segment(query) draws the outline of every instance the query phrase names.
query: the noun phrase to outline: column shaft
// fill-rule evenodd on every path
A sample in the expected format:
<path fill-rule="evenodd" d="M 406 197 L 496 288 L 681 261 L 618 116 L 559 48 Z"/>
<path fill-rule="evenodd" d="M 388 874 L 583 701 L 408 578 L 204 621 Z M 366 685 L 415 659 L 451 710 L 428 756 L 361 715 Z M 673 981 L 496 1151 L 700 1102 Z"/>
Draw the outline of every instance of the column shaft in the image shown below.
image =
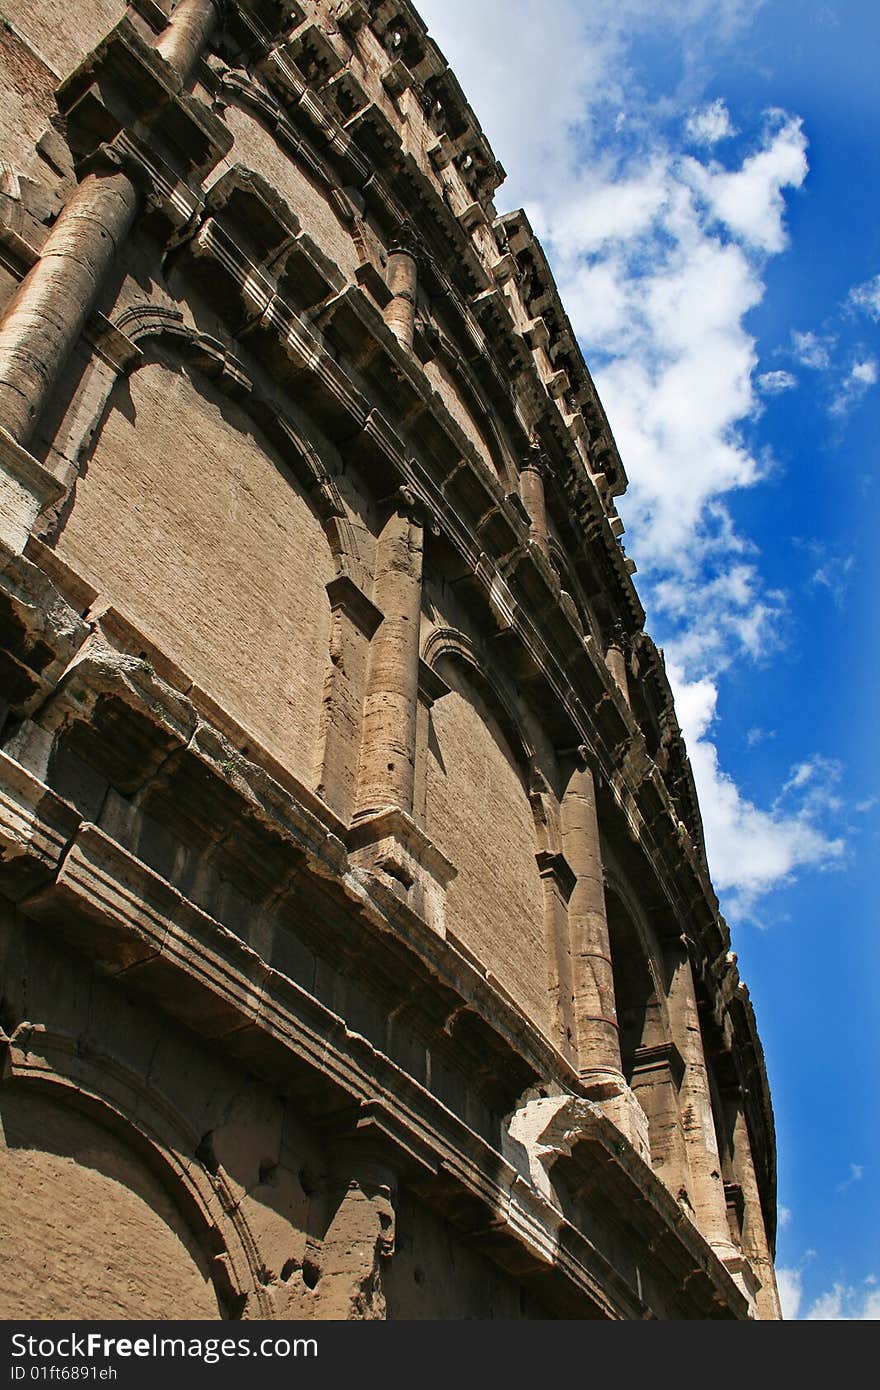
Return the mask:
<path fill-rule="evenodd" d="M 128 235 L 139 208 L 140 194 L 128 175 L 120 171 L 88 173 L 77 186 L 49 234 L 38 259 L 15 293 L 0 322 L 0 423 L 18 443 L 26 446 L 93 308 L 119 248 Z M 217 15 L 215 0 L 181 0 L 157 47 L 185 81 L 196 59 Z"/>
<path fill-rule="evenodd" d="M 156 49 L 176 70 L 185 83 L 200 56 L 205 43 L 218 19 L 219 7 L 216 0 L 179 0 L 169 24 L 161 34 L 156 44 Z"/>
<path fill-rule="evenodd" d="M 26 444 L 94 305 L 106 275 L 136 216 L 140 195 L 126 173 L 88 174 L 73 192 L 48 237 L 41 254 L 7 306 L 0 329 L 0 423 L 21 444 Z"/>
<path fill-rule="evenodd" d="M 742 1240 L 743 1250 L 760 1285 L 756 1296 L 757 1314 L 763 1320 L 777 1320 L 782 1316 L 772 1256 L 769 1249 L 746 1119 L 742 1107 L 738 1105 L 733 1136 L 733 1163 L 734 1175 L 741 1188 L 743 1196 L 743 1219 Z"/>
<path fill-rule="evenodd" d="M 689 1195 L 696 1226 L 705 1239 L 724 1256 L 733 1253 L 727 1214 L 723 1178 L 692 970 L 686 946 L 682 942 L 670 947 L 671 967 L 668 997 L 671 1026 L 684 1066 L 679 1094 L 690 1181 Z"/>
<path fill-rule="evenodd" d="M 403 346 L 412 350 L 414 338 L 415 316 L 418 277 L 416 261 L 410 253 L 401 249 L 395 249 L 389 254 L 387 268 L 387 283 L 392 297 L 383 311 L 385 322 Z"/>
<path fill-rule="evenodd" d="M 418 687 L 423 528 L 410 509 L 402 507 L 393 513 L 379 538 L 375 601 L 383 616 L 372 642 L 364 710 L 358 785 L 357 814 L 362 817 L 391 806 L 411 815 L 413 808 L 414 776 Z"/>
<path fill-rule="evenodd" d="M 598 1073 L 621 1073 L 621 1060 L 608 927 L 606 913 L 594 780 L 588 767 L 580 767 L 572 775 L 561 804 L 563 851 L 576 880 L 569 902 L 576 1037 L 579 1072 L 584 1079 Z"/>
<path fill-rule="evenodd" d="M 547 547 L 549 535 L 548 529 L 544 480 L 541 469 L 532 465 L 527 465 L 522 468 L 519 479 L 521 499 L 530 517 L 532 538 L 545 548 Z"/>
<path fill-rule="evenodd" d="M 606 662 L 613 678 L 628 705 L 630 701 L 628 685 L 627 665 L 625 655 L 621 648 L 612 643 L 606 651 Z"/>

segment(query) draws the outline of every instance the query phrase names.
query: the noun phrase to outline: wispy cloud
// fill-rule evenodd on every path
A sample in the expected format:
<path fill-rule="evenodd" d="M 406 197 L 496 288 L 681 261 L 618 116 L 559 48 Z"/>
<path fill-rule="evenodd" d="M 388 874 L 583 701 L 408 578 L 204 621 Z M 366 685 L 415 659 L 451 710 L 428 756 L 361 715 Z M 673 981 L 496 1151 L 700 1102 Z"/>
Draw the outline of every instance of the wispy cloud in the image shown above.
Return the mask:
<path fill-rule="evenodd" d="M 774 739 L 776 736 L 776 730 L 769 730 L 756 726 L 748 730 L 746 736 L 746 743 L 749 748 L 753 748 L 765 741 Z"/>
<path fill-rule="evenodd" d="M 816 1253 L 808 1250 L 798 1266 L 778 1268 L 776 1274 L 783 1315 L 786 1320 L 880 1320 L 880 1293 L 875 1275 L 869 1274 L 859 1287 L 840 1280 L 835 1282 L 831 1288 L 812 1299 L 805 1312 L 801 1312 L 804 1301 L 804 1270 Z"/>
<path fill-rule="evenodd" d="M 819 1296 L 812 1304 L 806 1314 L 806 1320 L 880 1320 L 880 1291 L 871 1286 L 858 1288 L 837 1281 L 829 1291 Z"/>
<path fill-rule="evenodd" d="M 723 99 L 719 98 L 701 109 L 692 111 L 687 120 L 685 129 L 689 138 L 697 144 L 714 145 L 720 141 L 735 136 L 738 132 L 731 119 L 729 111 Z"/>
<path fill-rule="evenodd" d="M 798 378 L 792 373 L 786 370 L 772 370 L 759 375 L 756 384 L 761 393 L 767 395 L 777 395 L 794 388 L 798 385 Z"/>
<path fill-rule="evenodd" d="M 842 416 L 848 413 L 853 406 L 858 403 L 871 387 L 877 384 L 880 374 L 877 360 L 870 356 L 854 362 L 843 380 L 830 408 L 832 415 Z"/>
<path fill-rule="evenodd" d="M 813 587 L 824 588 L 828 590 L 838 608 L 842 608 L 849 588 L 851 574 L 855 566 L 855 558 L 852 554 L 842 557 L 826 559 L 813 573 L 810 582 Z"/>
<path fill-rule="evenodd" d="M 836 789 L 840 776 L 840 766 L 816 755 L 793 768 L 782 789 L 768 810 L 756 806 L 721 768 L 717 749 L 709 736 L 717 701 L 717 688 L 709 678 L 687 682 L 673 665 L 669 667 L 678 715 L 687 742 L 702 811 L 708 853 L 716 886 L 723 895 L 730 918 L 758 920 L 755 907 L 763 894 L 785 882 L 804 866 L 829 867 L 842 861 L 846 842 L 826 828 L 836 820 L 841 805 Z"/>
<path fill-rule="evenodd" d="M 848 297 L 848 304 L 861 311 L 876 321 L 880 321 L 880 273 L 871 279 L 853 288 Z"/>
<path fill-rule="evenodd" d="M 820 371 L 827 371 L 832 366 L 832 353 L 836 345 L 836 338 L 831 334 L 823 335 L 810 331 L 793 331 L 791 336 L 792 342 L 792 353 L 796 362 L 805 367 Z"/>
<path fill-rule="evenodd" d="M 850 1163 L 849 1168 L 849 1174 L 848 1178 L 837 1185 L 836 1192 L 841 1193 L 846 1191 L 851 1187 L 862 1180 L 864 1173 L 864 1166 L 860 1164 Z"/>

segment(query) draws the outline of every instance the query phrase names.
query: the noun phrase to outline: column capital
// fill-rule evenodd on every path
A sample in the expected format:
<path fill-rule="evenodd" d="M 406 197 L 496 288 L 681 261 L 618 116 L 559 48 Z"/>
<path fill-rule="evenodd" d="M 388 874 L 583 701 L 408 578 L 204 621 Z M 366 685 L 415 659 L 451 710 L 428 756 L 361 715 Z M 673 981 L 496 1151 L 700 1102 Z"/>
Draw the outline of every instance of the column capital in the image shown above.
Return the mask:
<path fill-rule="evenodd" d="M 388 246 L 388 255 L 405 254 L 418 264 L 420 259 L 421 251 L 421 243 L 415 231 L 409 222 L 405 222 L 397 229 Z"/>
<path fill-rule="evenodd" d="M 608 645 L 617 647 L 623 653 L 627 654 L 631 645 L 629 636 L 624 627 L 621 619 L 618 618 L 613 620 L 610 626 L 608 636 Z"/>
<path fill-rule="evenodd" d="M 546 455 L 537 442 L 533 440 L 521 465 L 521 471 L 530 471 L 538 474 L 544 480 L 549 472 L 549 462 Z"/>
<path fill-rule="evenodd" d="M 409 485 L 403 484 L 381 500 L 380 506 L 387 510 L 389 514 L 397 514 L 404 517 L 414 524 L 424 528 L 428 526 L 430 519 L 430 511 L 427 505 Z"/>

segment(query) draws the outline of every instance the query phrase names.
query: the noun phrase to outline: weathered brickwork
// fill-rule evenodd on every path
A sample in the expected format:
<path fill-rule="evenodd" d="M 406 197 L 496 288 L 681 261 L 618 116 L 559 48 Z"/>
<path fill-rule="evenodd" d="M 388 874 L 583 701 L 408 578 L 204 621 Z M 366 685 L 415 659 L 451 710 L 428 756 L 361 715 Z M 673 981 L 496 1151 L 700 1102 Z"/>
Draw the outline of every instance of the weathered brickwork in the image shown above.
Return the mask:
<path fill-rule="evenodd" d="M 754 1017 L 707 872 L 699 811 L 661 654 L 647 636 L 615 505 L 627 476 L 540 246 L 523 211 L 498 216 L 493 197 L 503 175 L 456 81 L 408 0 L 93 0 L 78 6 L 3 0 L 0 4 L 0 964 L 0 1227 L 8 1258 L 0 1315 L 49 1317 L 568 1318 L 776 1318 L 774 1123 Z"/>
<path fill-rule="evenodd" d="M 148 364 L 115 390 L 86 469 L 79 478 L 58 538 L 57 553 L 94 586 L 98 593 L 132 617 L 138 627 L 304 782 L 310 782 L 330 624 L 326 585 L 336 573 L 325 535 L 299 484 L 244 411 L 199 375 L 191 377 L 176 364 Z"/>

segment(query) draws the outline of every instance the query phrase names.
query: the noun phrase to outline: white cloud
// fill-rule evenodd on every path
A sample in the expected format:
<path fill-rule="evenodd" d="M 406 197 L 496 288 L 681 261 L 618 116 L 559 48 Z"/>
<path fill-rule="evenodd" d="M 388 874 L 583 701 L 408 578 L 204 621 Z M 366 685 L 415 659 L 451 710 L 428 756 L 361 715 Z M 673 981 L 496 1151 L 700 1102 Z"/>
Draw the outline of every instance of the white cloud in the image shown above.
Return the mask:
<path fill-rule="evenodd" d="M 738 169 L 728 170 L 717 164 L 706 166 L 695 160 L 686 161 L 688 174 L 713 214 L 732 233 L 753 247 L 768 253 L 779 253 L 787 243 L 783 216 L 785 208 L 782 192 L 784 188 L 800 188 L 807 174 L 806 141 L 800 119 L 778 111 L 769 113 L 768 126 L 760 148 L 745 160 Z"/>
<path fill-rule="evenodd" d="M 677 714 L 687 743 L 702 811 L 707 851 L 716 888 L 726 896 L 727 909 L 733 918 L 753 917 L 759 896 L 789 879 L 798 869 L 808 866 L 825 868 L 841 861 L 844 851 L 843 839 L 830 836 L 822 827 L 822 820 L 839 807 L 833 788 L 839 776 L 838 766 L 816 756 L 793 769 L 785 785 L 769 810 L 761 809 L 747 798 L 720 766 L 716 747 L 707 736 L 715 715 L 718 689 L 707 677 L 689 683 L 672 663 L 667 666 L 675 695 Z"/>
<path fill-rule="evenodd" d="M 801 1269 L 796 1268 L 777 1268 L 776 1277 L 783 1317 L 788 1320 L 797 1320 L 803 1294 Z"/>
<path fill-rule="evenodd" d="M 854 364 L 850 374 L 853 381 L 861 385 L 868 386 L 876 384 L 878 379 L 878 369 L 876 360 L 871 359 Z"/>
<path fill-rule="evenodd" d="M 876 359 L 869 358 L 854 362 L 830 408 L 833 415 L 840 416 L 845 415 L 865 394 L 872 386 L 876 385 L 880 376 Z"/>
<path fill-rule="evenodd" d="M 864 1166 L 860 1164 L 850 1163 L 849 1168 L 849 1177 L 838 1185 L 836 1189 L 838 1193 L 843 1193 L 855 1184 L 861 1181 L 864 1175 Z"/>
<path fill-rule="evenodd" d="M 721 97 L 705 107 L 691 112 L 686 124 L 686 131 L 691 140 L 699 144 L 713 145 L 724 139 L 732 137 L 738 133 L 732 122 L 726 104 Z"/>
<path fill-rule="evenodd" d="M 880 1320 L 880 1291 L 870 1287 L 865 1291 L 836 1281 L 831 1290 L 818 1297 L 811 1305 L 806 1315 L 806 1320 Z"/>
<path fill-rule="evenodd" d="M 777 1215 L 779 1228 L 783 1229 L 789 1225 L 792 1219 L 792 1214 L 791 1209 L 781 1203 L 778 1207 Z"/>
<path fill-rule="evenodd" d="M 850 291 L 848 302 L 856 308 L 864 312 L 873 319 L 880 321 L 880 273 L 874 278 L 855 287 Z"/>
<path fill-rule="evenodd" d="M 796 361 L 806 367 L 822 371 L 827 370 L 831 365 L 831 353 L 836 344 L 836 339 L 830 335 L 823 336 L 810 331 L 802 332 L 792 331 L 792 350 Z"/>
<path fill-rule="evenodd" d="M 796 376 L 787 370 L 774 370 L 759 375 L 757 379 L 757 387 L 764 395 L 776 395 L 794 388 L 799 384 Z"/>
<path fill-rule="evenodd" d="M 868 1275 L 860 1289 L 840 1281 L 834 1283 L 831 1289 L 817 1296 L 811 1303 L 803 1316 L 804 1320 L 880 1320 L 880 1290 L 876 1286 L 877 1281 L 873 1275 Z M 795 1320 L 799 1318 L 804 1299 L 802 1266 L 777 1269 L 776 1275 L 783 1315 L 786 1320 Z"/>

